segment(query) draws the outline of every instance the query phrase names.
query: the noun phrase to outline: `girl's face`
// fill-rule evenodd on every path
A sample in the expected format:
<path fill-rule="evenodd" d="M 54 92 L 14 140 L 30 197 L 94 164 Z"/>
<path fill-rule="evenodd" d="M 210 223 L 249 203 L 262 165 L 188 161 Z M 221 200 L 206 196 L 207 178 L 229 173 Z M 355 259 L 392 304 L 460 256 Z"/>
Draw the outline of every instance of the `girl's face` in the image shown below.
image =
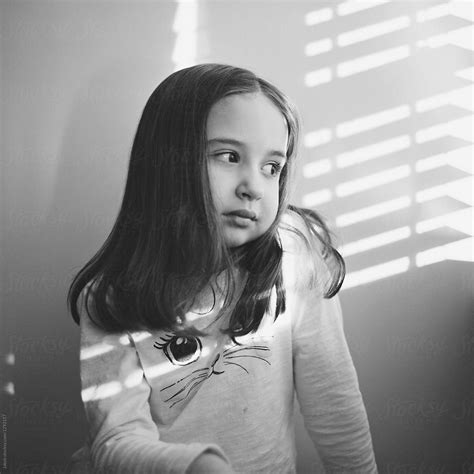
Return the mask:
<path fill-rule="evenodd" d="M 262 93 L 228 95 L 213 105 L 210 111 L 207 122 L 208 171 L 213 202 L 223 229 L 226 244 L 230 247 L 236 247 L 255 239 L 267 231 L 275 219 L 279 203 L 279 183 L 281 168 L 285 165 L 288 135 L 287 125 L 284 117 L 277 107 Z"/>

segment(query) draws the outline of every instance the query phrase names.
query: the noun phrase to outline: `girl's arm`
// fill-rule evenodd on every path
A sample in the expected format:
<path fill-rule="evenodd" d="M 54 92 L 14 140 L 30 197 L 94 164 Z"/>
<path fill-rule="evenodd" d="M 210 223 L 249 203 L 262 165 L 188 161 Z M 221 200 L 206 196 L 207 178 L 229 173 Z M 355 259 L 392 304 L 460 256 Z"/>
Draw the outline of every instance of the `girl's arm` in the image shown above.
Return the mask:
<path fill-rule="evenodd" d="M 292 313 L 294 384 L 306 428 L 323 462 L 328 473 L 341 474 L 346 473 L 373 474 L 377 473 L 370 431 L 366 412 L 359 386 L 357 376 L 344 334 L 342 312 L 338 295 L 328 299 L 324 298 L 323 294 L 331 278 L 330 270 L 322 256 L 322 245 L 312 236 L 300 216 L 294 213 L 289 215 L 289 223 L 302 232 L 312 244 L 311 250 L 298 238 L 285 239 L 284 270 L 287 284 L 291 289 L 293 308 L 288 308 Z"/>
<path fill-rule="evenodd" d="M 190 469 L 193 463 L 204 453 L 211 455 L 229 465 L 226 457 L 218 445 L 197 443 L 187 444 L 170 443 L 161 441 L 158 429 L 152 418 L 148 401 L 150 394 L 150 387 L 146 380 L 132 339 L 128 333 L 113 335 L 104 332 L 93 324 L 85 310 L 81 312 L 81 366 L 82 397 L 89 426 L 88 441 L 92 472 L 129 473 L 166 473 L 181 474 L 194 471 Z"/>
<path fill-rule="evenodd" d="M 330 299 L 325 299 L 314 291 L 314 296 L 302 295 L 302 307 L 294 326 L 294 362 L 295 386 L 306 428 L 318 451 L 328 473 L 356 473 L 373 474 L 377 473 L 367 415 L 359 388 L 357 376 L 344 334 L 340 301 L 337 295 Z"/>

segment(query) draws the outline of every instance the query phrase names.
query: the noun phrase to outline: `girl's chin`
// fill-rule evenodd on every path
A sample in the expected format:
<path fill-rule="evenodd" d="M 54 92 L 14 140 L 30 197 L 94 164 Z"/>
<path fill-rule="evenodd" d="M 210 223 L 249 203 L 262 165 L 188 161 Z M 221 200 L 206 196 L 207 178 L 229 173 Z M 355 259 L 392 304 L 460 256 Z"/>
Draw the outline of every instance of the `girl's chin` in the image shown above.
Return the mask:
<path fill-rule="evenodd" d="M 238 247 L 250 242 L 256 239 L 259 236 L 252 233 L 239 232 L 238 230 L 232 229 L 225 233 L 224 239 L 227 247 L 232 248 Z"/>
<path fill-rule="evenodd" d="M 255 233 L 257 232 L 249 233 L 245 234 L 244 232 L 238 232 L 234 231 L 226 232 L 224 235 L 224 239 L 225 243 L 228 248 L 235 248 L 239 247 L 256 240 L 261 236 L 264 232 Z"/>

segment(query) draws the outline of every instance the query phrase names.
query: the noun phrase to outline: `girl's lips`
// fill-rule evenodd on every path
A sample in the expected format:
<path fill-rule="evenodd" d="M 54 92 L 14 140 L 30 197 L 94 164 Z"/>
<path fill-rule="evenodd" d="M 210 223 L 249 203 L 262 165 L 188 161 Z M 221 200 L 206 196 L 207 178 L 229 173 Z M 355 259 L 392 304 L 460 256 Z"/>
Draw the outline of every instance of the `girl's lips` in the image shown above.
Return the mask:
<path fill-rule="evenodd" d="M 247 217 L 243 217 L 237 214 L 233 213 L 228 213 L 230 214 L 225 214 L 226 220 L 226 222 L 232 226 L 242 228 L 248 228 L 248 227 L 253 225 L 255 221 Z"/>
<path fill-rule="evenodd" d="M 225 214 L 228 216 L 232 216 L 231 217 L 235 216 L 247 219 L 254 221 L 258 219 L 255 212 L 244 209 L 241 209 L 234 211 Z"/>

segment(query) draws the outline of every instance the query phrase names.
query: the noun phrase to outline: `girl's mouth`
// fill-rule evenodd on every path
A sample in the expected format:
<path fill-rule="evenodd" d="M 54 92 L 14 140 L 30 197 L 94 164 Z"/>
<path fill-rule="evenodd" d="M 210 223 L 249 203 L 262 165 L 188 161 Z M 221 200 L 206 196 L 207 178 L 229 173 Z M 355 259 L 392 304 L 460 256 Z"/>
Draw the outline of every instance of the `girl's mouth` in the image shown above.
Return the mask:
<path fill-rule="evenodd" d="M 247 217 L 243 217 L 239 215 L 235 214 L 226 214 L 225 216 L 228 223 L 237 227 L 244 228 L 249 227 L 255 221 Z"/>
<path fill-rule="evenodd" d="M 257 220 L 256 212 L 245 209 L 240 209 L 235 211 L 233 211 L 225 214 L 228 216 L 236 216 L 254 221 Z"/>

